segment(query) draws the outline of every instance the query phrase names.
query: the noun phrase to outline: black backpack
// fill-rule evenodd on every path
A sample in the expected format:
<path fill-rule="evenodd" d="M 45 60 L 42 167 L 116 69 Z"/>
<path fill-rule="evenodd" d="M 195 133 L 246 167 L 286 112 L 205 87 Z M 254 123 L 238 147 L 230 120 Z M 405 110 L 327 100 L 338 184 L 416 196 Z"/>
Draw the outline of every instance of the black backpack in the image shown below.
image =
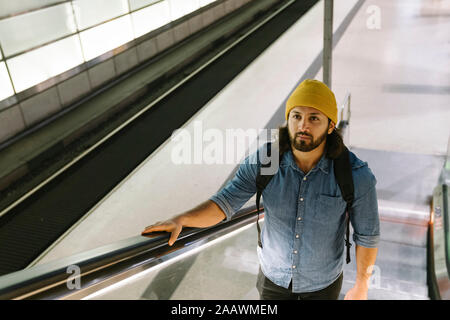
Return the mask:
<path fill-rule="evenodd" d="M 345 242 L 347 250 L 346 257 L 346 263 L 350 263 L 350 250 L 351 244 L 349 240 L 349 211 L 352 205 L 354 198 L 354 188 L 351 167 L 349 159 L 349 151 L 347 147 L 344 147 L 344 151 L 340 154 L 338 158 L 334 159 L 334 173 L 341 191 L 343 197 L 347 204 L 345 209 L 346 215 L 346 237 Z M 258 173 L 256 179 L 257 194 L 256 199 L 256 204 L 258 216 L 256 224 L 258 232 L 258 244 L 262 249 L 261 232 L 259 224 L 260 202 L 261 195 L 264 189 L 268 184 L 274 175 L 261 175 L 260 173 L 261 167 L 270 167 L 270 162 L 266 164 L 260 164 L 259 155 L 257 152 L 258 166 Z M 266 144 L 267 148 L 266 155 L 271 156 L 271 144 L 270 142 Z M 279 154 L 279 163 L 281 163 L 282 154 Z M 279 152 L 277 149 L 275 152 Z"/>

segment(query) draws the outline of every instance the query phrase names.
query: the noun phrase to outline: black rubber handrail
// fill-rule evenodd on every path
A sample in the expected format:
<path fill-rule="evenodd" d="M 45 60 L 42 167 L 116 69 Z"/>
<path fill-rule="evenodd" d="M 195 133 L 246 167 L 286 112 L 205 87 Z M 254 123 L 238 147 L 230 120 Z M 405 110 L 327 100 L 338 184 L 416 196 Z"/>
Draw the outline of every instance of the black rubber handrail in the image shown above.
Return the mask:
<path fill-rule="evenodd" d="M 444 183 L 440 183 L 434 190 L 432 209 L 432 222 L 428 229 L 427 262 L 427 282 L 429 289 L 429 298 L 435 300 L 448 300 L 450 297 L 450 248 L 449 220 L 448 185 Z"/>
<path fill-rule="evenodd" d="M 448 187 L 447 183 L 442 185 L 443 199 L 443 206 L 442 210 L 444 225 L 445 248 L 446 263 L 448 276 L 450 280 L 450 225 L 449 208 L 448 197 Z"/>

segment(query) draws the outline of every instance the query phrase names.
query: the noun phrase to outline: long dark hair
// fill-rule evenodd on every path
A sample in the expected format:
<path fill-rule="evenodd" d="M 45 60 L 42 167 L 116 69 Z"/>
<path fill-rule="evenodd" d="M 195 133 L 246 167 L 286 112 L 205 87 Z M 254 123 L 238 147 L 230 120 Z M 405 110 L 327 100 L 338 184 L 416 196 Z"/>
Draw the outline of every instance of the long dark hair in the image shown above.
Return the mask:
<path fill-rule="evenodd" d="M 326 142 L 326 157 L 330 159 L 336 159 L 341 153 L 344 149 L 345 146 L 343 140 L 341 130 L 336 127 L 331 134 L 327 135 Z M 291 149 L 291 141 L 289 135 L 287 124 L 278 127 L 279 133 L 279 148 L 281 154 Z M 327 122 L 330 123 L 331 119 Z"/>

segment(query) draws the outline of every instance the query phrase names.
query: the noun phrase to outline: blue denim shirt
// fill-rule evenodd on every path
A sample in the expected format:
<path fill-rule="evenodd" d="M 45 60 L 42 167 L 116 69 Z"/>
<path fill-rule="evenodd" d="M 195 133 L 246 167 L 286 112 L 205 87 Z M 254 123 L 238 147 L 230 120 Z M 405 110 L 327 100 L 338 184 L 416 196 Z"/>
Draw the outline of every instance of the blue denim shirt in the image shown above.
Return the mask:
<path fill-rule="evenodd" d="M 311 292 L 323 289 L 335 281 L 343 270 L 343 257 L 345 245 L 345 213 L 346 203 L 343 198 L 333 172 L 333 161 L 325 157 L 325 152 L 317 165 L 305 175 L 295 162 L 292 151 L 288 151 L 283 155 L 277 172 L 263 191 L 262 195 L 265 210 L 264 223 L 261 236 L 263 248 L 257 248 L 262 271 L 275 284 L 287 288 L 292 280 L 293 292 Z M 376 179 L 366 162 L 361 161 L 350 151 L 350 156 L 355 192 L 355 198 L 350 215 L 350 219 L 353 230 L 353 240 L 358 245 L 370 248 L 377 247 L 379 239 L 379 222 L 376 189 Z M 234 177 L 220 190 L 210 198 L 223 210 L 229 220 L 256 192 L 257 163 L 256 152 L 246 157 L 239 167 Z"/>

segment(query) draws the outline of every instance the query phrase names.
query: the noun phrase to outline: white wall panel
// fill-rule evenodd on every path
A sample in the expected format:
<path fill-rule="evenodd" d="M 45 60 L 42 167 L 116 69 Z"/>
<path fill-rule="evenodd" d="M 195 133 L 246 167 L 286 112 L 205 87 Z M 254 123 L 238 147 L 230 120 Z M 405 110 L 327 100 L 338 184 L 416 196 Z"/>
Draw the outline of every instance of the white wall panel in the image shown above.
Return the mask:
<path fill-rule="evenodd" d="M 10 0 L 0 0 L 0 16 L 6 16 L 25 12 L 31 10 L 40 8 L 49 5 L 61 2 L 63 1 L 61 0 L 15 0 L 17 1 Z"/>
<path fill-rule="evenodd" d="M 78 34 L 64 39 L 13 58 L 7 60 L 7 62 L 16 91 L 19 92 L 57 75 L 78 65 L 83 63 L 83 59 L 79 41 Z"/>
<path fill-rule="evenodd" d="M 73 6 L 78 27 L 81 31 L 92 26 L 114 18 L 129 12 L 128 0 L 73 0 Z"/>
<path fill-rule="evenodd" d="M 137 11 L 131 14 L 133 25 L 135 38 L 141 36 L 166 24 L 170 22 L 170 13 L 168 1 L 163 1 L 153 5 Z"/>
<path fill-rule="evenodd" d="M 6 57 L 13 54 L 21 52 L 42 44 L 76 32 L 76 27 L 74 22 L 72 9 L 70 3 L 67 3 L 55 6 L 2 20 L 0 20 L 0 41 L 4 53 Z"/>
<path fill-rule="evenodd" d="M 82 32 L 80 34 L 81 41 L 86 60 L 92 59 L 125 43 L 134 39 L 132 24 L 130 14 L 125 16 L 108 22 Z"/>

